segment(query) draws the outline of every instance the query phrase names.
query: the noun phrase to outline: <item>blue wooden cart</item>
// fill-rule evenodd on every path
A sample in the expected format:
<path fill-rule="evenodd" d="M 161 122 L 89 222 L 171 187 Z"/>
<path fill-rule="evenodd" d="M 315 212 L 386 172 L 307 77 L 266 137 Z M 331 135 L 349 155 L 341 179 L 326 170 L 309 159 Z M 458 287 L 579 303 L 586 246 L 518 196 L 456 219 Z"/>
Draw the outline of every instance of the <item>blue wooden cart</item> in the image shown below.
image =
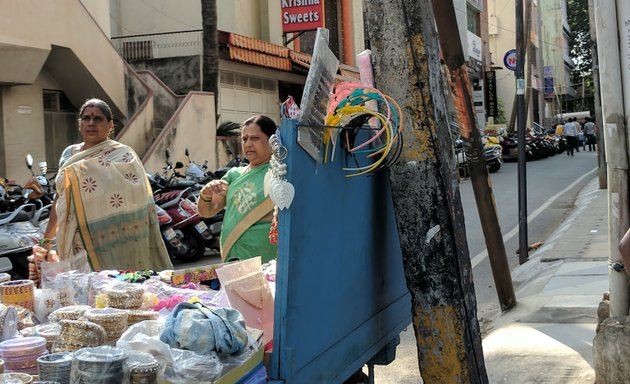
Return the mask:
<path fill-rule="evenodd" d="M 387 172 L 374 175 L 346 178 L 342 167 L 355 165 L 353 158 L 337 148 L 335 163 L 318 164 L 297 144 L 297 123 L 293 120 L 283 120 L 280 129 L 282 141 L 289 151 L 285 162 L 288 167 L 287 179 L 294 185 L 296 193 L 291 207 L 281 211 L 279 217 L 279 250 L 278 255 L 273 348 L 268 366 L 269 383 L 341 383 L 366 363 L 388 364 L 393 359 L 400 332 L 411 323 L 411 300 L 406 285 Z"/>

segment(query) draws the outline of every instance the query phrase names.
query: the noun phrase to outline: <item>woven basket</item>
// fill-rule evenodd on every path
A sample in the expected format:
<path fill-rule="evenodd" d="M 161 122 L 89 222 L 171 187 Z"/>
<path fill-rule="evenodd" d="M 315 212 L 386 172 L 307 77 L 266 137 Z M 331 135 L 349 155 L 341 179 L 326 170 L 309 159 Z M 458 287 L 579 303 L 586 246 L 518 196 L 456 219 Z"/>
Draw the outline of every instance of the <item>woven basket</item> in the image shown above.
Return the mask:
<path fill-rule="evenodd" d="M 105 343 L 113 346 L 127 328 L 128 311 L 112 308 L 105 308 L 99 309 L 95 308 L 86 311 L 83 316 L 88 320 L 103 327 L 106 333 Z"/>
<path fill-rule="evenodd" d="M 130 327 L 135 324 L 147 320 L 155 320 L 159 318 L 159 313 L 155 311 L 149 310 L 129 310 L 128 315 L 127 322 L 127 326 Z"/>
<path fill-rule="evenodd" d="M 128 284 L 123 286 L 115 286 L 104 290 L 104 291 L 108 298 L 109 307 L 123 309 L 138 309 L 142 306 L 143 302 L 144 288 L 132 284 Z"/>
<path fill-rule="evenodd" d="M 5 304 L 9 304 L 18 305 L 28 309 L 34 312 L 34 282 L 30 280 L 14 280 L 0 283 L 0 300 Z"/>
<path fill-rule="evenodd" d="M 72 352 L 85 347 L 93 347 L 102 345 L 106 338 L 106 331 L 101 325 L 93 323 L 89 321 L 77 320 L 60 320 L 61 327 L 61 331 L 58 342 L 61 345 L 68 351 Z M 56 345 L 55 350 L 60 350 Z"/>

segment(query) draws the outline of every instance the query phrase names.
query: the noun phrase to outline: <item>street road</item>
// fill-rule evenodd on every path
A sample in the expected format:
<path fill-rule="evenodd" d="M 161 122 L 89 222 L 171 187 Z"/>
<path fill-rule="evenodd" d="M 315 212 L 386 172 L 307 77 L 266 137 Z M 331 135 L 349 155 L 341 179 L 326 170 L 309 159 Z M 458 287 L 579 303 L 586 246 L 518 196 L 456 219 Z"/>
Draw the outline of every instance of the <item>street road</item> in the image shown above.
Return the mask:
<path fill-rule="evenodd" d="M 526 167 L 527 186 L 528 240 L 529 244 L 545 240 L 562 222 L 574 207 L 574 202 L 580 190 L 591 180 L 596 177 L 597 159 L 596 152 L 581 151 L 570 158 L 565 153 L 544 159 L 527 162 Z M 460 181 L 461 200 L 464 209 L 466 229 L 478 307 L 478 316 L 483 332 L 492 318 L 500 313 L 499 304 L 487 254 L 484 240 L 470 180 L 466 179 Z M 497 212 L 510 268 L 514 269 L 519 263 L 518 257 L 515 253 L 519 247 L 518 200 L 518 174 L 517 163 L 504 163 L 497 173 L 491 174 L 492 186 L 497 208 Z M 396 351 L 396 361 L 386 366 L 375 366 L 375 384 L 417 384 L 422 382 L 418 367 L 416 344 L 413 328 L 411 324 L 401 335 L 401 342 Z"/>

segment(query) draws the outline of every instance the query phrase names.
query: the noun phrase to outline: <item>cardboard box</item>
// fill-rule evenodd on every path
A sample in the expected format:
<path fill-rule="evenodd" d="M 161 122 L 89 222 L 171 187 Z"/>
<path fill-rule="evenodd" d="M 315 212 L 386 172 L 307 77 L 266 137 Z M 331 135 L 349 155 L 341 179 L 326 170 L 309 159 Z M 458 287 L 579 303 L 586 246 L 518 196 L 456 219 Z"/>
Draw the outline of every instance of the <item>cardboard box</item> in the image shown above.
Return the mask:
<path fill-rule="evenodd" d="M 230 370 L 212 383 L 217 384 L 231 384 L 238 383 L 241 379 L 245 377 L 252 371 L 262 364 L 264 352 L 264 348 L 262 344 L 260 344 L 257 351 L 242 364 L 241 365 Z"/>

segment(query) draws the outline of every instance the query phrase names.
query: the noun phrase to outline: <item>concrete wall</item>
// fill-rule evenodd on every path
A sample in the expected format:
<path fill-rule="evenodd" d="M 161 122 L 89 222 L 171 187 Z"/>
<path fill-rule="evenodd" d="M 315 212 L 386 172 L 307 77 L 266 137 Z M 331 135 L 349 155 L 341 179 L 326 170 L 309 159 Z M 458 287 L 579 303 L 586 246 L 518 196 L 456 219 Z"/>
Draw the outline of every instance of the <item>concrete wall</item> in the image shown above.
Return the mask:
<path fill-rule="evenodd" d="M 102 31 L 88 12 L 78 0 L 59 0 L 54 2 L 31 0 L 8 0 L 2 2 L 2 12 L 0 12 L 0 41 L 4 43 L 11 43 L 19 46 L 24 44 L 30 47 L 50 48 L 52 44 L 71 48 L 73 53 L 80 59 L 81 63 L 100 85 L 119 110 L 126 116 L 125 90 L 124 85 L 124 69 L 125 65 L 116 51 L 112 46 L 107 35 Z M 13 56 L 11 60 L 20 60 L 20 57 Z"/>
<path fill-rule="evenodd" d="M 175 94 L 184 95 L 191 91 L 197 91 L 201 90 L 200 77 L 200 56 L 186 56 L 184 57 L 173 57 L 148 60 L 135 60 L 132 64 L 136 70 L 149 70 L 155 74 L 155 76 L 162 80 Z"/>
<path fill-rule="evenodd" d="M 31 153 L 35 159 L 45 159 L 42 91 L 43 81 L 40 76 L 34 85 L 8 88 L 3 88 L 1 97 L 3 114 L 4 140 L 5 144 L 4 155 L 7 173 L 2 176 L 21 184 L 29 179 L 30 173 L 25 165 L 25 157 L 27 153 Z"/>
<path fill-rule="evenodd" d="M 487 0 L 489 20 L 496 20 L 497 26 L 496 27 L 497 34 L 489 34 L 489 48 L 495 65 L 504 68 L 496 71 L 497 80 L 496 84 L 497 88 L 497 98 L 502 102 L 505 112 L 506 118 L 509 119 L 512 109 L 513 102 L 516 89 L 514 72 L 505 68 L 503 61 L 504 55 L 510 50 L 516 48 L 515 19 L 515 5 L 514 0 Z"/>
<path fill-rule="evenodd" d="M 216 117 L 214 111 L 214 97 L 213 93 L 197 92 L 191 92 L 185 98 L 178 109 L 162 131 L 143 159 L 146 171 L 151 173 L 160 172 L 165 164 L 165 149 L 169 149 L 172 162 L 179 161 L 186 163 L 185 148 L 189 148 L 192 160 L 203 163 L 207 158 L 210 169 L 217 166 L 218 160 L 215 148 L 216 132 Z"/>
<path fill-rule="evenodd" d="M 84 5 L 80 0 L 61 0 L 53 2 L 33 0 L 7 0 L 2 2 L 2 11 L 0 15 L 0 84 L 2 116 L 0 127 L 3 131 L 0 153 L 3 157 L 1 173 L 19 182 L 25 181 L 29 174 L 24 164 L 24 157 L 28 151 L 37 159 L 45 159 L 43 96 L 42 90 L 64 91 L 77 109 L 88 97 L 99 96 L 108 100 L 116 115 L 125 120 L 127 113 L 125 82 L 125 64 L 109 41 L 109 15 L 107 3 L 94 0 L 86 0 Z M 94 17 L 88 12 L 95 12 Z"/>
<path fill-rule="evenodd" d="M 110 0 L 112 23 L 112 37 L 127 36 L 178 31 L 200 30 L 202 25 L 200 0 Z M 236 0 L 224 1 L 216 1 L 218 17 L 217 21 L 218 29 L 222 31 L 231 32 L 268 41 L 275 44 L 283 44 L 281 8 L 281 2 L 277 0 Z M 365 49 L 363 30 L 362 0 L 352 0 L 354 38 L 353 45 L 355 55 Z"/>

